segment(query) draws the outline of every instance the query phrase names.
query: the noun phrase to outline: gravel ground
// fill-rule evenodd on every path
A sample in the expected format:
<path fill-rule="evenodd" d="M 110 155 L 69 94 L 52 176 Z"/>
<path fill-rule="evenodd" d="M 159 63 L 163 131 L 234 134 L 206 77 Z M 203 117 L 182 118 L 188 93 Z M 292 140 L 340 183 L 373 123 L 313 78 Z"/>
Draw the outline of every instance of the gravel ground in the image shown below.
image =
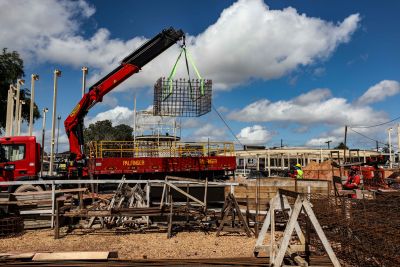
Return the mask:
<path fill-rule="evenodd" d="M 27 231 L 22 235 L 15 237 L 0 239 L 0 253 L 13 252 L 34 252 L 91 251 L 117 251 L 120 259 L 141 259 L 146 258 L 150 259 L 185 258 L 251 257 L 256 240 L 254 237 L 250 238 L 244 235 L 229 235 L 216 237 L 214 232 L 207 234 L 200 232 L 187 232 L 179 233 L 171 239 L 167 239 L 167 233 L 161 233 L 134 234 L 116 235 L 106 234 L 98 235 L 90 234 L 82 235 L 70 234 L 58 240 L 53 239 L 53 230 L 38 230 L 34 231 Z"/>

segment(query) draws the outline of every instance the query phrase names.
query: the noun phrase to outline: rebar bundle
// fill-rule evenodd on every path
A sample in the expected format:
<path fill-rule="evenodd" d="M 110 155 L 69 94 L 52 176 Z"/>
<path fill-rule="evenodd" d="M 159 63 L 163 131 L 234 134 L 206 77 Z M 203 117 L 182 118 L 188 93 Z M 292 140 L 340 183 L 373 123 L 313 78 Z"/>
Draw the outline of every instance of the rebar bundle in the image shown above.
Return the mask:
<path fill-rule="evenodd" d="M 176 79 L 176 80 L 164 78 L 159 78 L 154 87 L 153 115 L 158 116 L 190 117 L 198 117 L 211 111 L 212 81 L 210 80 L 196 79 Z"/>
<path fill-rule="evenodd" d="M 336 254 L 341 261 L 350 266 L 400 266 L 400 258 L 398 254 L 400 250 L 400 193 L 377 194 L 375 199 L 355 199 L 344 197 L 330 197 L 318 195 L 312 195 L 311 198 L 316 215 Z"/>

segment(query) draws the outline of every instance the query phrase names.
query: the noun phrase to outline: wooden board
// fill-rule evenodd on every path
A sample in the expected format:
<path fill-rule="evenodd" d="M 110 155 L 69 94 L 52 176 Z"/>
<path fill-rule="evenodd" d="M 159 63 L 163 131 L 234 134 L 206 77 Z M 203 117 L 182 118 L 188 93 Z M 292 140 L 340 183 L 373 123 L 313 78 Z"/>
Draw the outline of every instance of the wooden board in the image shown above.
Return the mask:
<path fill-rule="evenodd" d="M 29 253 L 0 253 L 0 259 L 32 259 L 32 258 L 35 254 L 36 253 L 31 253 L 27 252 Z"/>
<path fill-rule="evenodd" d="M 107 251 L 94 251 L 90 252 L 90 251 L 86 252 L 82 251 L 77 251 L 75 252 L 58 252 L 40 253 L 36 253 L 32 260 L 35 261 L 44 261 L 65 260 L 107 260 L 109 256 L 109 252 Z"/>

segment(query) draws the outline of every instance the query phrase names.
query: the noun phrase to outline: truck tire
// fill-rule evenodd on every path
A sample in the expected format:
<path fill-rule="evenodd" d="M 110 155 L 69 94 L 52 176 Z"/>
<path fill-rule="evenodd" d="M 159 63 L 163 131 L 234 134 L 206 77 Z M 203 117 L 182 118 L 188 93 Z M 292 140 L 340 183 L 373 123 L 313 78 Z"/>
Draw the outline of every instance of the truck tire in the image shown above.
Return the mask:
<path fill-rule="evenodd" d="M 29 192 L 39 192 L 44 191 L 42 187 L 38 186 L 30 185 L 23 185 L 19 186 L 14 192 L 16 193 Z"/>

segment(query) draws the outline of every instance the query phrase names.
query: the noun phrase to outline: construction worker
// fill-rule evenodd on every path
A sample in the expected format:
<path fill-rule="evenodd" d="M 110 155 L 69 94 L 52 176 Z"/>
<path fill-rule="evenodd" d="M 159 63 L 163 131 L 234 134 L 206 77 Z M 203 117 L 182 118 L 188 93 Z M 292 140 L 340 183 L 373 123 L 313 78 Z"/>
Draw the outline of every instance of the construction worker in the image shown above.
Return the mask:
<path fill-rule="evenodd" d="M 358 169 L 356 166 L 352 166 L 350 169 L 346 183 L 343 185 L 343 189 L 350 190 L 354 189 L 358 189 L 360 185 L 361 179 L 360 175 L 358 173 Z"/>
<path fill-rule="evenodd" d="M 302 167 L 298 162 L 294 167 L 295 170 L 294 171 L 293 177 L 299 179 L 303 179 L 303 172 Z"/>

